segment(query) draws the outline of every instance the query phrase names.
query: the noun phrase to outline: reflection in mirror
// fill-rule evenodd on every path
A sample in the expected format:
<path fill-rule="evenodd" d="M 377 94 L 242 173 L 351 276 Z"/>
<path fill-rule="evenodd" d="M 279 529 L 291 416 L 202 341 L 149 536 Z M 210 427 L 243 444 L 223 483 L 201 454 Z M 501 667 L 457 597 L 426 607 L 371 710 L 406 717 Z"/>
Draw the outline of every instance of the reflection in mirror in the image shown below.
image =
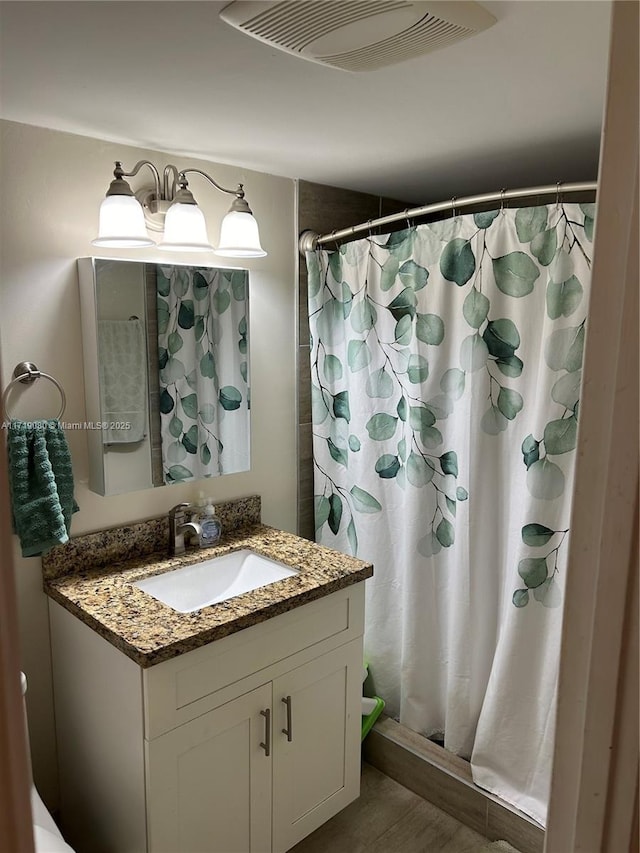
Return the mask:
<path fill-rule="evenodd" d="M 169 483 L 191 481 L 248 470 L 250 442 L 249 419 L 250 398 L 248 368 L 248 274 L 246 270 L 88 258 L 78 259 L 80 282 L 90 474 L 88 487 L 102 495 L 117 494 Z"/>
<path fill-rule="evenodd" d="M 249 450 L 247 364 L 247 271 L 158 265 L 156 269 L 157 281 L 158 343 L 160 390 L 161 439 L 164 481 L 169 482 L 206 478 L 246 469 Z"/>

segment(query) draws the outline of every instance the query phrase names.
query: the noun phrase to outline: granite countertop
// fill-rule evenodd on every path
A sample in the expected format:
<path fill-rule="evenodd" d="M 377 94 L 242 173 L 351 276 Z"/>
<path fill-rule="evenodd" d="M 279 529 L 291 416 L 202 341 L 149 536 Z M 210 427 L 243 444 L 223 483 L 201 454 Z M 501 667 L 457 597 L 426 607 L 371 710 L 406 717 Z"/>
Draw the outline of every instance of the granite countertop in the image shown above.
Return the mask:
<path fill-rule="evenodd" d="M 44 590 L 49 596 L 83 621 L 142 667 L 148 667 L 251 626 L 363 580 L 373 574 L 372 565 L 288 533 L 257 523 L 225 533 L 218 545 L 210 548 L 190 549 L 182 557 L 167 557 L 166 550 L 91 567 L 82 569 L 80 560 L 64 574 L 53 559 L 54 570 L 44 568 Z M 246 547 L 298 570 L 296 575 L 244 594 L 190 613 L 180 613 L 134 586 L 134 582 L 146 577 L 228 553 Z"/>

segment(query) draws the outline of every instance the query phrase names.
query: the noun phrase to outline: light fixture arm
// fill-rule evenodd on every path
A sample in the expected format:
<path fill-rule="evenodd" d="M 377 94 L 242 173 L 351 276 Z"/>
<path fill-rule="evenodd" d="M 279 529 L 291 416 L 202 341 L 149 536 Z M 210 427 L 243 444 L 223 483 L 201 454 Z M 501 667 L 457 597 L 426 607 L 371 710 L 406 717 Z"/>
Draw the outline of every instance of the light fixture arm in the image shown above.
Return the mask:
<path fill-rule="evenodd" d="M 219 184 L 205 172 L 196 168 L 189 168 L 181 171 L 179 174 L 179 179 L 183 179 L 186 174 L 191 173 L 199 174 L 206 179 L 217 189 L 222 192 L 229 194 L 234 194 L 241 193 L 244 197 L 243 185 L 239 184 L 237 189 L 228 189 L 223 187 Z"/>
<path fill-rule="evenodd" d="M 168 164 L 164 167 L 163 176 L 163 190 L 162 199 L 167 200 L 171 200 L 174 198 L 179 178 L 179 173 L 177 167 L 172 164 Z"/>
<path fill-rule="evenodd" d="M 224 193 L 237 196 L 231 206 L 230 210 L 252 214 L 252 212 L 245 198 L 243 184 L 239 183 L 235 189 L 231 189 L 223 187 L 215 181 L 212 177 L 202 170 L 194 168 L 190 168 L 180 172 L 178 178 L 178 183 L 180 187 L 180 191 L 184 190 L 191 195 L 188 189 L 188 183 L 186 179 L 186 174 L 191 173 L 199 174 L 218 190 Z"/>

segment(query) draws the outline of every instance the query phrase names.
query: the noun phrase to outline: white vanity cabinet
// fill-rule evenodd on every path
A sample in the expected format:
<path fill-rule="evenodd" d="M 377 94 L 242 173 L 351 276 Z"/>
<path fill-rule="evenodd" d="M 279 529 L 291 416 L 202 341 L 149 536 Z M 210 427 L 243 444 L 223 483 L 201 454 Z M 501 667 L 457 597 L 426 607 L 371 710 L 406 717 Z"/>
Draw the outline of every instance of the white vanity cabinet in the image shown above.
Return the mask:
<path fill-rule="evenodd" d="M 348 705 L 361 686 L 362 645 L 356 640 L 300 667 L 164 734 L 147 744 L 150 850 L 154 853 L 259 853 L 287 850 L 358 795 L 357 779 L 348 778 L 354 774 L 346 734 L 354 735 L 354 715 Z"/>
<path fill-rule="evenodd" d="M 284 853 L 359 795 L 364 582 L 359 583 L 149 668 L 142 668 L 59 605 L 50 601 L 61 790 L 61 819 L 72 845 L 92 853 Z"/>

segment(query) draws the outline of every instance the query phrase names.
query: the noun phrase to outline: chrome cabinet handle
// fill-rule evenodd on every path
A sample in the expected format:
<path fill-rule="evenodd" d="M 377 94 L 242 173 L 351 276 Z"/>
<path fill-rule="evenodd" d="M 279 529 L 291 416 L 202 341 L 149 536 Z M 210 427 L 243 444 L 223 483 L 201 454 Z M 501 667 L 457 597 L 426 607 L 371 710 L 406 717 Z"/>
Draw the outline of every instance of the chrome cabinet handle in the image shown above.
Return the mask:
<path fill-rule="evenodd" d="M 271 711 L 268 707 L 266 710 L 261 710 L 259 714 L 265 717 L 265 742 L 262 742 L 258 745 L 265 750 L 265 756 L 270 756 L 271 748 Z"/>
<path fill-rule="evenodd" d="M 290 743 L 292 740 L 292 708 L 291 697 L 290 695 L 280 700 L 286 705 L 287 713 L 287 720 L 286 727 L 281 730 L 283 734 L 287 735 L 287 739 Z"/>

